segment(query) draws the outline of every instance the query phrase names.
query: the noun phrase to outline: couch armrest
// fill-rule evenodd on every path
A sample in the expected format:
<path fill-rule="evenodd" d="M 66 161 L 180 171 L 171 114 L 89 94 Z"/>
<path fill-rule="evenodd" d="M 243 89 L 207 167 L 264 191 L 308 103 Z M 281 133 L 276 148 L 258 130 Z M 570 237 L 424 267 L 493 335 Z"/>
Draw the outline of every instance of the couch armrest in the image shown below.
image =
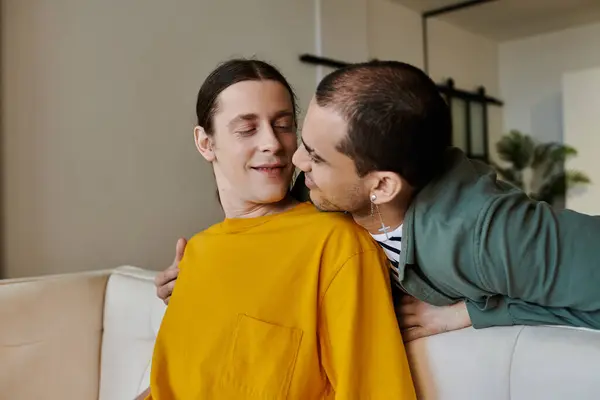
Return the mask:
<path fill-rule="evenodd" d="M 100 349 L 102 329 L 102 320 L 105 288 L 110 271 L 96 271 L 70 274 L 0 281 L 0 389 L 1 397 L 14 400 L 42 398 L 63 399 L 71 398 L 96 400 L 98 395 Z"/>

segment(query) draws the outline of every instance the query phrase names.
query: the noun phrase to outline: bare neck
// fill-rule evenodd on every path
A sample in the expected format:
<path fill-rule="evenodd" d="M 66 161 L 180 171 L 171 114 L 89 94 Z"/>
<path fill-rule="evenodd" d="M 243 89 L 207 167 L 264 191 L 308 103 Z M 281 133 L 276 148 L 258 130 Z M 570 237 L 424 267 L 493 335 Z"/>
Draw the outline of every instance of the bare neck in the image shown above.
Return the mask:
<path fill-rule="evenodd" d="M 242 200 L 233 200 L 230 198 L 221 195 L 221 204 L 227 219 L 238 218 L 252 218 L 281 213 L 297 205 L 299 202 L 288 195 L 280 201 L 275 203 L 269 203 L 263 204 L 246 202 Z"/>

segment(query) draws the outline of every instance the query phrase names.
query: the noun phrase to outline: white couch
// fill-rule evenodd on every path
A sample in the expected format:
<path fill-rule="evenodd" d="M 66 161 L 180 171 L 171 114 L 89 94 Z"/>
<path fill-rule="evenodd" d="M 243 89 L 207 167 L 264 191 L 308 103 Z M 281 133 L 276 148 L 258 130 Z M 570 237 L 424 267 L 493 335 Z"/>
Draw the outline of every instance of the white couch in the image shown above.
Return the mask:
<path fill-rule="evenodd" d="M 114 400 L 131 400 L 148 386 L 153 342 L 166 307 L 156 298 L 153 283 L 155 272 L 132 267 L 122 267 L 113 270 L 16 280 L 0 281 L 0 399 L 23 400 L 41 399 Z M 412 342 L 407 346 L 419 399 L 461 400 L 466 399 L 505 400 L 600 399 L 600 333 L 569 328 L 517 326 L 482 330 L 467 329 Z"/>

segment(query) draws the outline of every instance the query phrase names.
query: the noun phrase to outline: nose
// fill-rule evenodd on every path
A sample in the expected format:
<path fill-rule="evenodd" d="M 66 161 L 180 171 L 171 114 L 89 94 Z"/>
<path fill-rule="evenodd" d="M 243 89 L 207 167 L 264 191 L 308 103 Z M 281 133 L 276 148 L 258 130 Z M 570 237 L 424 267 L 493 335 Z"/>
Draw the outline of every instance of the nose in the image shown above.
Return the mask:
<path fill-rule="evenodd" d="M 268 152 L 277 153 L 282 149 L 282 145 L 280 139 L 277 134 L 270 125 L 261 130 L 260 137 L 260 141 L 259 148 L 261 152 Z"/>
<path fill-rule="evenodd" d="M 292 160 L 293 163 L 296 167 L 304 172 L 310 172 L 310 164 L 308 154 L 306 150 L 302 144 L 297 148 L 294 154 Z"/>

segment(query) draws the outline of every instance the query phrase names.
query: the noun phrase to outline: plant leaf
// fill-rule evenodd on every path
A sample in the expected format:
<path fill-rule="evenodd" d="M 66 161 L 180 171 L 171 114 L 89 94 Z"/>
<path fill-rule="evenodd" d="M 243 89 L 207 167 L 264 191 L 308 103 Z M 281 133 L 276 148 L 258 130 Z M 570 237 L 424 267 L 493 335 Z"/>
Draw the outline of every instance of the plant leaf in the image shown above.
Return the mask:
<path fill-rule="evenodd" d="M 519 177 L 519 173 L 513 168 L 504 168 L 492 162 L 491 163 L 492 167 L 495 169 L 502 179 L 520 188 L 523 188 L 523 182 Z"/>
<path fill-rule="evenodd" d="M 533 157 L 535 146 L 534 141 L 527 135 L 525 135 L 518 131 L 514 130 L 501 138 L 496 147 L 500 158 L 504 161 L 511 163 L 516 170 L 521 171 L 531 164 Z"/>
<path fill-rule="evenodd" d="M 540 201 L 544 201 L 550 204 L 552 204 L 557 197 L 564 196 L 566 187 L 565 183 L 566 181 L 564 172 L 561 172 L 554 175 L 545 181 L 541 186 L 535 196 L 536 199 Z"/>
<path fill-rule="evenodd" d="M 533 159 L 531 165 L 532 168 L 536 168 L 547 163 L 551 153 L 555 147 L 560 144 L 553 142 L 545 143 L 536 145 L 534 151 Z"/>
<path fill-rule="evenodd" d="M 573 170 L 568 171 L 563 171 L 555 174 L 548 178 L 540 188 L 535 196 L 538 200 L 545 201 L 551 204 L 556 197 L 563 196 L 567 193 L 567 190 L 575 186 L 588 184 L 592 181 L 584 172 Z"/>
<path fill-rule="evenodd" d="M 566 173 L 566 181 L 567 189 L 577 185 L 591 184 L 591 179 L 586 174 L 581 171 L 575 170 L 567 170 Z"/>

